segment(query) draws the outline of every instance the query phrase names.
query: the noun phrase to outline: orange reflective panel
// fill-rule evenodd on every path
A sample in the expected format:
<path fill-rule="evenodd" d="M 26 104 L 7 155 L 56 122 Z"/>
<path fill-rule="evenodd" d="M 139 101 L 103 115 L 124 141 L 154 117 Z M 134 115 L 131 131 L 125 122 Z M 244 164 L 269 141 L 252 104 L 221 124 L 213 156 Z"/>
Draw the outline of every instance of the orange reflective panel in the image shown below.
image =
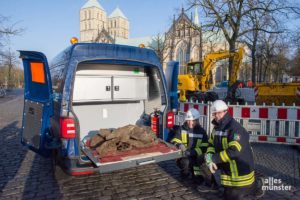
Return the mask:
<path fill-rule="evenodd" d="M 31 72 L 32 82 L 35 82 L 44 84 L 45 82 L 44 66 L 43 63 L 37 62 L 31 62 L 30 65 Z"/>

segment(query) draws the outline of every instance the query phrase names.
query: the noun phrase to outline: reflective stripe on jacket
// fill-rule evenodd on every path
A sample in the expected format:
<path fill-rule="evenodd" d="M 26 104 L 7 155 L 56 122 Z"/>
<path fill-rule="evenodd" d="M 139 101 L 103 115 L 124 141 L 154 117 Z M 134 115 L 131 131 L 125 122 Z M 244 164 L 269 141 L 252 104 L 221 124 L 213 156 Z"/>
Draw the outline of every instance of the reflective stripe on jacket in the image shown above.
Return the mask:
<path fill-rule="evenodd" d="M 205 153 L 208 146 L 208 138 L 206 132 L 200 125 L 196 125 L 193 130 L 189 129 L 186 123 L 185 124 L 180 127 L 181 126 L 176 126 L 172 131 L 174 135 L 173 139 L 170 142 L 178 146 L 181 144 L 185 145 L 186 148 L 191 151 L 191 156 L 202 155 Z"/>
<path fill-rule="evenodd" d="M 227 186 L 238 186 L 238 187 L 251 185 L 254 181 L 254 163 L 252 151 L 249 141 L 249 133 L 236 121 L 231 117 L 229 113 L 225 113 L 227 114 L 218 122 L 214 121 L 212 122 L 215 126 L 213 131 L 209 140 L 209 146 L 206 153 L 213 153 L 212 161 L 217 164 L 219 169 L 221 169 L 221 184 Z"/>

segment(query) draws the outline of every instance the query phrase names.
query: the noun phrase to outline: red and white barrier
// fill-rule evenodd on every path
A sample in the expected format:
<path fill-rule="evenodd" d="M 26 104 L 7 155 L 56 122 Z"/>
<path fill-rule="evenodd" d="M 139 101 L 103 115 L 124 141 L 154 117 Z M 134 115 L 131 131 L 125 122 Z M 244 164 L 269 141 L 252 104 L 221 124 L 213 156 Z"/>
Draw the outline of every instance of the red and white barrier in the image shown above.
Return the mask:
<path fill-rule="evenodd" d="M 258 94 L 258 88 L 256 87 L 255 86 L 254 91 L 255 98 L 257 98 Z"/>
<path fill-rule="evenodd" d="M 277 120 L 291 120 L 295 121 L 296 120 L 300 120 L 300 107 L 282 106 L 249 106 L 245 105 L 241 106 L 240 105 L 236 106 L 235 105 L 231 105 L 230 107 L 229 105 L 229 113 L 235 118 L 252 119 L 256 119 Z"/>
<path fill-rule="evenodd" d="M 180 103 L 179 105 L 178 112 L 182 114 L 176 115 L 178 116 L 176 117 L 175 118 L 175 123 L 176 125 L 180 125 L 184 123 L 184 116 L 183 114 L 186 113 L 189 109 L 194 108 L 198 110 L 200 114 L 200 116 L 199 121 L 201 126 L 208 132 L 210 131 L 210 123 L 208 115 L 209 110 L 208 109 L 209 105 L 202 103 L 197 103 L 188 102 L 184 103 Z"/>
<path fill-rule="evenodd" d="M 207 115 L 207 107 L 209 106 L 203 103 L 191 103 L 187 102 L 185 103 L 181 103 L 180 102 L 178 111 L 185 112 L 186 112 L 190 109 L 193 108 L 197 109 L 200 113 L 200 115 Z"/>
<path fill-rule="evenodd" d="M 246 105 L 229 105 L 229 109 L 228 111 L 238 122 L 242 124 L 251 135 L 250 140 L 253 142 L 280 143 L 287 144 L 300 145 L 300 107 L 292 106 L 268 106 Z M 188 111 L 188 109 L 193 108 L 199 110 L 201 116 L 199 122 L 208 133 L 212 132 L 213 126 L 210 122 L 212 118 L 210 114 L 210 104 L 198 103 L 187 102 L 179 104 L 179 112 L 184 113 Z M 184 119 L 182 116 L 181 120 L 177 120 L 177 125 L 179 121 L 181 125 Z"/>

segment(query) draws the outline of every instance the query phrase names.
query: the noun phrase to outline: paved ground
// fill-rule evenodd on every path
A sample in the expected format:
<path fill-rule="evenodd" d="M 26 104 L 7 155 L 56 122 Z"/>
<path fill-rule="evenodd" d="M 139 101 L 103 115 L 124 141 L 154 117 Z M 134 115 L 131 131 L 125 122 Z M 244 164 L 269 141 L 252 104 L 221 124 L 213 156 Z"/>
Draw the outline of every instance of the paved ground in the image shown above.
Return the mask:
<path fill-rule="evenodd" d="M 153 164 L 121 171 L 110 173 L 76 177 L 72 177 L 70 180 L 58 182 L 53 178 L 50 159 L 45 159 L 28 150 L 20 144 L 21 115 L 23 107 L 23 98 L 18 91 L 6 99 L 0 100 L 0 199 L 105 199 L 221 199 L 216 195 L 199 193 L 196 189 L 197 185 L 190 180 L 182 180 L 174 161 L 169 161 L 158 164 Z M 253 148 L 255 156 L 258 171 L 267 177 L 280 178 L 284 183 L 284 185 L 292 185 L 292 190 L 287 192 L 279 191 L 270 191 L 261 199 L 300 199 L 300 192 L 299 163 L 300 159 L 298 151 L 290 146 L 257 144 L 253 144 Z"/>

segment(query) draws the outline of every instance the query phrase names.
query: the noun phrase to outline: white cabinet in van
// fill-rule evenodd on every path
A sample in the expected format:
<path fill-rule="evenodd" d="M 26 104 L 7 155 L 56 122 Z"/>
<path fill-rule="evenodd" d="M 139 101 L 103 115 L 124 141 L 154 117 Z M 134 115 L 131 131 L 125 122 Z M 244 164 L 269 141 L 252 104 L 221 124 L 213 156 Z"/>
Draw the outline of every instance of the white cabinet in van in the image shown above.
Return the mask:
<path fill-rule="evenodd" d="M 73 102 L 95 101 L 111 101 L 112 96 L 111 95 L 111 82 L 112 84 L 111 78 L 113 77 L 109 76 L 105 77 L 106 76 L 76 76 L 74 85 L 73 98 Z"/>
<path fill-rule="evenodd" d="M 73 102 L 81 102 L 104 101 L 128 101 L 143 100 L 148 99 L 148 77 L 128 76 L 104 76 L 82 75 L 76 75 L 75 79 L 73 95 Z"/>
<path fill-rule="evenodd" d="M 141 100 L 148 99 L 148 77 L 113 77 L 113 100 Z"/>

